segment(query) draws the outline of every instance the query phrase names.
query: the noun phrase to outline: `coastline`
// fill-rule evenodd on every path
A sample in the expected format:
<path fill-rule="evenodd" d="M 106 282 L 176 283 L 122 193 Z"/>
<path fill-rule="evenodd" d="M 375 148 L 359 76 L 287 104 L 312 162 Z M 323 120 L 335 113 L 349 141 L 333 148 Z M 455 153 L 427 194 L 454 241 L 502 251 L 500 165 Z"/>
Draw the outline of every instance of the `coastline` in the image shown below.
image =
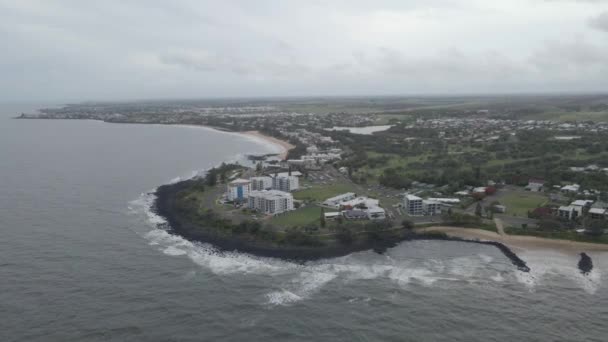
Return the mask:
<path fill-rule="evenodd" d="M 288 142 L 271 136 L 265 135 L 258 131 L 246 131 L 237 133 L 241 134 L 259 139 L 277 146 L 280 146 L 283 151 L 279 155 L 282 160 L 285 160 L 290 150 L 296 147 Z"/>
<path fill-rule="evenodd" d="M 420 228 L 416 229 L 417 232 L 428 233 L 444 233 L 451 237 L 467 239 L 474 239 L 494 241 L 504 244 L 511 248 L 526 251 L 532 250 L 547 249 L 569 254 L 577 254 L 583 252 L 608 252 L 608 244 L 605 244 L 567 240 L 554 239 L 530 236 L 518 235 L 501 235 L 497 233 L 480 229 L 443 226 L 434 226 L 432 227 Z"/>
<path fill-rule="evenodd" d="M 294 244 L 278 244 L 246 234 L 224 233 L 210 227 L 189 221 L 181 210 L 175 207 L 176 195 L 190 186 L 190 181 L 181 181 L 181 182 L 163 185 L 156 189 L 154 202 L 152 210 L 167 221 L 162 229 L 191 241 L 211 244 L 220 252 L 225 251 L 229 252 L 236 251 L 253 255 L 259 257 L 268 257 L 291 261 L 302 262 L 339 257 L 358 252 L 370 250 L 380 254 L 404 241 L 426 240 L 445 241 L 450 241 L 488 245 L 498 248 L 520 271 L 529 272 L 529 268 L 523 260 L 507 246 L 501 242 L 457 237 L 437 232 L 417 232 L 402 228 L 384 231 L 373 239 L 365 238 L 355 240 L 347 244 L 337 242 L 315 246 L 306 246 Z"/>
<path fill-rule="evenodd" d="M 218 127 L 202 125 L 186 124 L 162 124 L 158 123 L 153 125 L 170 126 L 179 127 L 194 128 L 205 129 L 217 131 L 222 133 L 233 134 L 245 137 L 252 140 L 276 147 L 281 150 L 277 153 L 282 160 L 285 160 L 290 150 L 294 149 L 296 147 L 294 145 L 284 140 L 279 139 L 262 133 L 258 131 L 233 131 L 225 129 Z"/>

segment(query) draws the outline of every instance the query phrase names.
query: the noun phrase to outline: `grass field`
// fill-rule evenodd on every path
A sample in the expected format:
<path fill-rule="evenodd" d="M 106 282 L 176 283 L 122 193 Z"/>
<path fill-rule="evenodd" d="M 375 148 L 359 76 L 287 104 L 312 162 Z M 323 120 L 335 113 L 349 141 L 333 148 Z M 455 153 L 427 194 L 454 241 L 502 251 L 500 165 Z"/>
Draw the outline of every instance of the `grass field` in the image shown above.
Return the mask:
<path fill-rule="evenodd" d="M 317 201 L 321 202 L 325 200 L 334 196 L 348 192 L 352 192 L 353 186 L 343 181 L 335 181 L 337 182 L 327 185 L 313 185 L 311 188 L 299 191 L 293 193 L 295 200 L 304 200 Z"/>
<path fill-rule="evenodd" d="M 313 223 L 315 224 L 319 222 L 321 213 L 321 208 L 317 206 L 307 206 L 307 207 L 299 209 L 277 216 L 273 217 L 270 221 L 270 223 L 279 226 L 284 227 L 305 226 Z"/>
<path fill-rule="evenodd" d="M 528 211 L 530 211 L 542 205 L 548 201 L 548 199 L 544 195 L 532 192 L 526 193 L 519 192 L 515 193 L 509 194 L 501 198 L 500 202 L 507 207 L 506 213 L 511 215 L 522 216 L 526 216 Z"/>

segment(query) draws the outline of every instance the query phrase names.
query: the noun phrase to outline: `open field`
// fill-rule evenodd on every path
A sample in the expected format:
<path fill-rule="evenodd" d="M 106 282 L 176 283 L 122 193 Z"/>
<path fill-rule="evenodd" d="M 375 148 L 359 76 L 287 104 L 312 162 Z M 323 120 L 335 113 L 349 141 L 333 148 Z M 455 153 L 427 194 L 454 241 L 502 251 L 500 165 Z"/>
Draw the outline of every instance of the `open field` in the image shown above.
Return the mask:
<path fill-rule="evenodd" d="M 506 214 L 511 215 L 522 216 L 526 216 L 528 211 L 530 211 L 547 202 L 548 201 L 547 197 L 543 195 L 538 193 L 528 192 L 519 192 L 515 193 L 511 193 L 504 196 L 500 199 L 501 203 L 507 207 Z"/>
<path fill-rule="evenodd" d="M 304 190 L 298 191 L 293 193 L 295 200 L 305 200 L 316 201 L 321 202 L 327 199 L 340 194 L 352 191 L 353 187 L 349 184 L 342 180 L 336 180 L 332 184 L 322 185 L 313 185 L 309 188 Z"/>
<path fill-rule="evenodd" d="M 285 227 L 305 226 L 309 224 L 317 224 L 320 220 L 321 208 L 317 206 L 312 205 L 302 208 L 276 216 L 270 219 L 270 223 L 278 226 Z"/>

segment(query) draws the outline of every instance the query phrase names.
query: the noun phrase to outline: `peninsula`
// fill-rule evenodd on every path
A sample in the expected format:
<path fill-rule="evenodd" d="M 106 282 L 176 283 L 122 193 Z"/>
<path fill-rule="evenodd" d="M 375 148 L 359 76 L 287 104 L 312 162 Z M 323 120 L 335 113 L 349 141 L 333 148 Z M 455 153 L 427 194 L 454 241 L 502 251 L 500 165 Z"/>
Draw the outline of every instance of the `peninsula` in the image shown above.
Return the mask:
<path fill-rule="evenodd" d="M 570 252 L 605 250 L 608 234 L 608 95 L 570 95 L 566 96 L 525 96 L 506 99 L 501 97 L 334 99 L 299 99 L 215 100 L 125 103 L 99 103 L 77 104 L 17 116 L 21 119 L 91 119 L 114 123 L 201 125 L 266 139 L 284 147 L 281 155 L 251 156 L 254 166 L 222 165 L 210 171 L 205 177 L 159 187 L 156 208 L 169 222 L 174 232 L 194 240 L 210 242 L 223 249 L 237 249 L 255 254 L 300 259 L 310 259 L 348 254 L 353 251 L 373 248 L 380 251 L 403 239 L 430 238 L 489 240 L 515 248 L 555 248 Z"/>

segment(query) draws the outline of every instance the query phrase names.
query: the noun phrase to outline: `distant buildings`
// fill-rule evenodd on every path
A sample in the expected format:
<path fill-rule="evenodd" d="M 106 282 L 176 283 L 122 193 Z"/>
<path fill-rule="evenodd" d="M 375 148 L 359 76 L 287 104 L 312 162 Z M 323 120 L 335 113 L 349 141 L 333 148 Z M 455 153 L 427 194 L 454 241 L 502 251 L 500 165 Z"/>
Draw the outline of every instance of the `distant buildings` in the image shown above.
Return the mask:
<path fill-rule="evenodd" d="M 386 211 L 379 206 L 379 200 L 362 196 L 357 197 L 355 193 L 346 193 L 328 199 L 323 202 L 323 206 L 341 210 L 341 215 L 345 218 L 351 220 L 369 219 L 370 220 L 382 220 L 386 219 Z M 335 219 L 335 213 L 332 213 L 331 217 Z"/>
<path fill-rule="evenodd" d="M 543 191 L 544 183 L 545 183 L 544 180 L 536 179 L 530 179 L 527 186 L 526 185 L 525 190 L 533 192 L 539 192 Z"/>
<path fill-rule="evenodd" d="M 274 190 L 266 190 L 262 191 L 252 191 L 249 193 L 248 204 L 248 208 L 269 215 L 274 215 L 289 211 L 294 210 L 293 197 L 290 193 Z"/>
<path fill-rule="evenodd" d="M 578 193 L 580 189 L 580 186 L 577 184 L 571 184 L 573 185 L 568 185 L 564 186 L 560 189 L 562 192 L 569 193 Z"/>
<path fill-rule="evenodd" d="M 245 201 L 248 197 L 251 190 L 251 181 L 249 180 L 239 178 L 228 183 L 227 188 L 226 196 L 228 201 L 241 202 Z"/>

